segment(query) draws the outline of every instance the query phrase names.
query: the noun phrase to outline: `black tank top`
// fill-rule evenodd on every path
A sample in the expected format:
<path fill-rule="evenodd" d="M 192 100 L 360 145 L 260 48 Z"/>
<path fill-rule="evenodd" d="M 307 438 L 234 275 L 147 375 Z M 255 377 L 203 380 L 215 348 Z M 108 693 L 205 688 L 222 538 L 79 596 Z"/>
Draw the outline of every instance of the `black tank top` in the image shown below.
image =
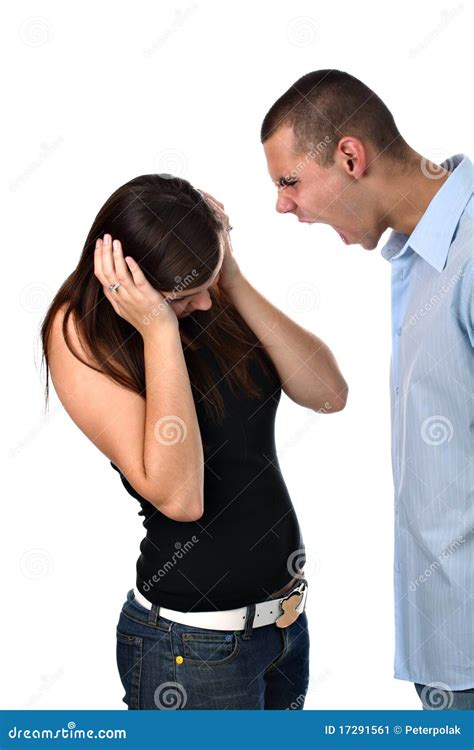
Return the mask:
<path fill-rule="evenodd" d="M 119 473 L 126 490 L 140 502 L 146 536 L 140 544 L 140 555 L 137 561 L 136 587 L 149 601 L 179 611 L 211 611 L 236 608 L 267 599 L 295 576 L 291 563 L 298 550 L 298 567 L 304 560 L 304 546 L 297 518 L 277 458 L 274 434 L 274 421 L 281 394 L 281 383 L 276 372 L 266 373 L 256 360 L 250 364 L 252 377 L 262 390 L 261 398 L 253 398 L 232 392 L 211 350 L 204 347 L 199 352 L 213 372 L 224 401 L 226 416 L 221 424 L 209 419 L 198 399 L 194 399 L 204 452 L 204 514 L 195 522 L 174 521 L 163 514 L 136 492 L 116 465 L 110 462 Z"/>

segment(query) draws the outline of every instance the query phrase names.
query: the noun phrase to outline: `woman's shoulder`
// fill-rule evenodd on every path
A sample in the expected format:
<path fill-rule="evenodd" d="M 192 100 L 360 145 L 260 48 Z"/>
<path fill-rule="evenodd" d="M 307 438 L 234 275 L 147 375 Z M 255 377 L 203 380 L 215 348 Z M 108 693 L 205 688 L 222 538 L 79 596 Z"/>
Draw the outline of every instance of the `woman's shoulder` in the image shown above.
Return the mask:
<path fill-rule="evenodd" d="M 70 309 L 70 304 L 66 302 L 58 307 L 51 320 L 51 330 L 48 345 L 48 355 L 50 359 L 55 358 L 61 358 L 61 354 L 65 353 L 64 344 L 72 346 L 73 350 L 82 358 L 87 360 L 90 365 L 96 367 L 97 363 L 87 349 L 84 336 L 81 332 L 81 326 L 74 309 Z"/>
<path fill-rule="evenodd" d="M 67 358 L 71 355 L 78 357 L 86 364 L 95 370 L 102 371 L 101 363 L 93 353 L 88 343 L 84 324 L 76 310 L 71 306 L 69 302 L 65 302 L 58 307 L 52 319 L 51 326 L 51 333 L 48 346 L 48 353 L 50 360 L 55 359 Z M 108 358 L 113 361 L 114 367 L 121 371 L 124 376 L 129 375 L 115 358 Z M 66 325 L 63 323 L 67 315 Z"/>

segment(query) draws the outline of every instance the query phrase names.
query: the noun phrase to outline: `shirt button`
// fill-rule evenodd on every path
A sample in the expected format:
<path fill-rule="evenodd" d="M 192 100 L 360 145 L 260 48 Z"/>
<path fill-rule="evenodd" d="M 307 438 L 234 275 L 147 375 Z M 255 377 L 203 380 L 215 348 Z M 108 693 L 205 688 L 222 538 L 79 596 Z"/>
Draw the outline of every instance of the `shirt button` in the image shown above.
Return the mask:
<path fill-rule="evenodd" d="M 230 634 L 226 634 L 225 636 L 225 640 L 228 641 L 232 640 L 232 635 Z"/>
<path fill-rule="evenodd" d="M 397 336 L 401 336 L 402 330 L 402 328 L 400 327 L 398 327 L 396 332 L 397 334 Z"/>
<path fill-rule="evenodd" d="M 183 657 L 179 655 L 178 657 L 177 655 L 175 660 L 177 664 L 182 664 L 184 660 L 184 658 Z"/>
<path fill-rule="evenodd" d="M 399 394 L 399 386 L 396 386 L 395 388 L 395 392 L 398 397 Z"/>
<path fill-rule="evenodd" d="M 404 270 L 400 271 L 399 276 L 399 277 L 402 281 L 404 277 L 404 271 L 402 271 Z"/>

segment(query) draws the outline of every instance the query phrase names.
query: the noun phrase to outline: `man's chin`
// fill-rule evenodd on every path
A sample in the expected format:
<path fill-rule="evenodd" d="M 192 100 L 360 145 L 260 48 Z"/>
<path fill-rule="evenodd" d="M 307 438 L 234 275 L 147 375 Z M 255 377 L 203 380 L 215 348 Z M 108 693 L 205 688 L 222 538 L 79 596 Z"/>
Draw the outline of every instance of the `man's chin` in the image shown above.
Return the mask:
<path fill-rule="evenodd" d="M 361 238 L 350 234 L 348 232 L 344 233 L 336 230 L 337 233 L 346 246 L 353 245 L 361 245 L 365 249 L 374 249 L 370 237 L 364 234 Z"/>
<path fill-rule="evenodd" d="M 376 249 L 379 241 L 380 237 L 375 237 L 371 234 L 367 234 L 356 240 L 354 244 L 359 244 L 363 249 L 368 250 L 372 250 Z"/>

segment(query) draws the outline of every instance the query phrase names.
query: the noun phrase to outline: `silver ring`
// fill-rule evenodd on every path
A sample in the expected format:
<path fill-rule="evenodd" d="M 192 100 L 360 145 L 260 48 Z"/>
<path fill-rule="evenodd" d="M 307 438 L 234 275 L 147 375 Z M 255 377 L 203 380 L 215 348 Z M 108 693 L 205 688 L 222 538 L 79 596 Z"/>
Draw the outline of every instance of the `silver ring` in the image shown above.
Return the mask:
<path fill-rule="evenodd" d="M 108 287 L 110 292 L 116 292 L 119 288 L 121 285 L 120 283 L 116 283 L 114 284 L 110 284 Z"/>

